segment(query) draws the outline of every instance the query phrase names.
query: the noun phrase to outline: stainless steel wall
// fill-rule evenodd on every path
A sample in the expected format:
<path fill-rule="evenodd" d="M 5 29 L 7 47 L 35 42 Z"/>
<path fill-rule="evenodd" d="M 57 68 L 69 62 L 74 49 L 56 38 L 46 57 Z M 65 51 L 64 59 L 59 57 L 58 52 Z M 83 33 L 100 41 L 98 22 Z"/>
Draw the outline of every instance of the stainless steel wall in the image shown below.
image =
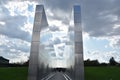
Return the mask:
<path fill-rule="evenodd" d="M 29 69 L 28 80 L 40 80 L 48 74 L 51 73 L 50 69 L 47 65 L 47 67 L 45 67 L 44 63 L 40 63 L 39 58 L 38 60 L 39 56 L 38 58 L 41 49 L 39 48 L 41 48 L 40 43 L 40 34 L 41 30 L 49 26 L 48 25 L 48 24 L 45 12 L 44 7 L 43 5 L 37 5 L 36 8 L 34 22 L 33 29 L 32 38 L 31 47 L 30 56 Z M 73 11 L 74 9 L 74 14 L 73 12 L 74 18 L 74 48 L 75 60 L 74 60 L 75 62 L 74 67 L 73 67 L 66 72 L 66 74 L 68 74 L 72 79 L 73 80 L 84 80 L 84 71 L 83 56 L 83 46 L 82 33 L 81 18 L 81 12 L 80 7 L 79 5 L 75 5 Z"/>
<path fill-rule="evenodd" d="M 45 13 L 44 8 L 44 6 L 42 5 L 37 5 L 36 8 L 34 22 L 33 28 L 32 39 L 31 46 L 30 57 L 29 68 L 28 72 L 29 70 L 28 75 L 28 80 L 38 80 L 39 69 L 38 65 L 39 65 L 38 61 L 39 49 L 40 45 L 39 47 L 40 43 L 40 33 L 41 29 L 47 27 L 48 25 Z"/>
<path fill-rule="evenodd" d="M 74 25 L 75 39 L 75 80 L 84 80 L 84 71 L 83 56 L 83 46 L 82 33 L 81 18 L 81 10 L 79 5 L 75 5 L 74 8 Z"/>

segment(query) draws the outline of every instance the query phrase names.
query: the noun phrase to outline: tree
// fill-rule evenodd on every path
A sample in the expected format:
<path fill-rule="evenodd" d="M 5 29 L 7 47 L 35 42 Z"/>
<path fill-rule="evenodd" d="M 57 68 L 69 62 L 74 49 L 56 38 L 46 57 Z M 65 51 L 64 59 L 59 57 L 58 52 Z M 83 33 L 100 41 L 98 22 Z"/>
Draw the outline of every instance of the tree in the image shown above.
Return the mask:
<path fill-rule="evenodd" d="M 113 66 L 119 64 L 115 61 L 114 57 L 111 57 L 109 61 L 109 64 Z"/>

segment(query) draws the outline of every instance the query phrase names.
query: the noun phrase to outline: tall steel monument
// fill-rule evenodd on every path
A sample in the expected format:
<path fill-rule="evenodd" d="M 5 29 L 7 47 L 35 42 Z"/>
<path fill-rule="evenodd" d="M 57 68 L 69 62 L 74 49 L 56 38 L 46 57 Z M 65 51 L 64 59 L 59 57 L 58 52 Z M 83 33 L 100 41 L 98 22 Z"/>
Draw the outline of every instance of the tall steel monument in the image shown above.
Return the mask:
<path fill-rule="evenodd" d="M 69 30 L 68 31 L 66 34 L 64 32 L 60 32 L 50 31 L 49 25 L 47 21 L 47 16 L 46 18 L 45 10 L 43 5 L 37 5 L 36 8 L 34 22 L 32 37 L 31 47 L 30 56 L 29 67 L 28 80 L 67 80 L 84 80 L 84 72 L 83 55 L 83 44 L 82 35 L 81 18 L 81 10 L 79 5 L 74 5 L 73 10 L 74 24 L 73 31 Z M 74 34 L 73 41 L 72 41 L 70 37 L 70 34 Z M 52 43 L 52 40 L 57 38 L 57 43 Z M 68 41 L 61 40 L 60 42 L 59 38 L 61 39 L 65 39 Z M 59 35 L 55 37 L 56 34 L 60 34 Z M 53 56 L 50 58 L 51 54 Z M 62 37 L 59 36 L 62 35 Z"/>

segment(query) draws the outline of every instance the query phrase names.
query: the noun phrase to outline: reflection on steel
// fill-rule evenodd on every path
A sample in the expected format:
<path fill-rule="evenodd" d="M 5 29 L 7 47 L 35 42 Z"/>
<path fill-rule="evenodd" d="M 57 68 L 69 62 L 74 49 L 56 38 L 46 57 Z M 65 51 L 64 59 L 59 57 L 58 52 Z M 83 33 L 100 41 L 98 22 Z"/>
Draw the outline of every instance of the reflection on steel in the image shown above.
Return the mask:
<path fill-rule="evenodd" d="M 45 12 L 44 7 L 43 5 L 37 5 L 36 8 L 34 22 L 33 32 L 32 36 L 31 49 L 30 54 L 29 69 L 28 80 L 84 80 L 84 73 L 83 56 L 83 43 L 82 36 L 81 19 L 81 14 L 80 7 L 79 5 L 75 5 L 74 8 L 74 30 L 68 30 L 67 35 L 69 35 L 69 37 L 63 36 L 67 38 L 68 42 L 60 43 L 60 40 L 58 45 L 58 43 L 50 45 L 52 44 L 46 42 L 44 42 L 49 40 L 47 39 L 46 40 L 44 36 L 48 35 L 47 38 L 53 36 L 52 35 L 52 33 L 50 33 L 50 31 L 43 32 L 48 29 L 49 31 L 48 26 L 49 28 Z M 53 56 L 57 56 L 59 57 L 58 61 L 56 58 L 49 58 L 49 57 L 48 53 L 52 55 Z M 61 53 L 62 49 L 64 51 L 64 55 L 63 52 Z M 72 56 L 68 58 L 68 55 Z M 58 34 L 64 34 L 62 33 L 58 32 L 60 33 Z M 73 39 L 71 35 L 72 33 L 73 37 Z M 63 59 L 66 58 L 67 55 L 67 59 Z M 50 47 L 51 45 L 52 47 L 52 48 Z M 43 38 L 45 39 L 40 39 Z M 53 54 L 56 53 L 58 54 Z M 54 60 L 49 60 L 52 59 Z M 47 43 L 47 47 L 46 45 Z M 60 52 L 57 52 L 58 51 Z"/>
<path fill-rule="evenodd" d="M 37 71 L 39 71 L 38 66 L 38 59 L 39 51 L 40 37 L 40 33 L 41 29 L 47 27 L 45 26 L 49 26 L 48 25 L 45 13 L 43 5 L 37 5 L 36 8 L 35 16 L 34 21 L 33 33 L 31 34 L 33 34 L 32 37 L 31 48 L 30 55 L 29 70 L 28 76 L 28 80 L 38 80 L 38 76 L 39 72 Z"/>
<path fill-rule="evenodd" d="M 74 8 L 74 25 L 75 39 L 75 80 L 84 80 L 84 72 L 83 57 L 83 45 L 82 34 L 81 19 L 81 13 L 80 6 L 79 5 L 75 5 Z"/>
<path fill-rule="evenodd" d="M 40 80 L 72 80 L 67 74 L 60 72 L 55 72 L 57 73 L 52 73 L 48 75 L 42 79 Z"/>

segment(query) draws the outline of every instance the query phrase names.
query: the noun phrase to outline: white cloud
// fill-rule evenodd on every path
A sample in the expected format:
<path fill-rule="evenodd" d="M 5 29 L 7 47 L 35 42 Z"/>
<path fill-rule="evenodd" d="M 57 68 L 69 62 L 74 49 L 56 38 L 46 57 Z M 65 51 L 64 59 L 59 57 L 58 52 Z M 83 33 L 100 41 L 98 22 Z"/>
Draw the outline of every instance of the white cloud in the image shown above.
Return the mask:
<path fill-rule="evenodd" d="M 83 32 L 83 40 L 89 40 L 90 38 L 89 34 L 87 32 Z"/>
<path fill-rule="evenodd" d="M 0 21 L 0 25 L 5 25 L 7 23 Z"/>
<path fill-rule="evenodd" d="M 2 27 L 0 27 L 0 34 L 5 35 L 9 37 L 16 38 L 28 41 L 30 42 L 32 30 L 33 25 L 31 24 L 33 24 L 35 5 L 38 3 L 26 1 L 16 1 L 12 0 L 14 1 L 5 1 L 7 2 L 3 1 L 1 2 L 1 6 L 2 10 L 1 8 L 0 13 L 2 13 L 0 20 L 0 25 L 1 23 Z"/>
<path fill-rule="evenodd" d="M 98 37 L 93 37 L 97 40 L 106 40 L 110 43 L 106 45 L 106 47 L 110 47 L 114 49 L 114 50 L 117 49 L 115 50 L 120 49 L 120 35 L 113 35 L 115 36 L 110 36 Z"/>
<path fill-rule="evenodd" d="M 72 16 L 72 12 L 73 4 L 76 3 L 81 3 L 82 5 L 81 4 L 82 21 L 84 25 L 83 30 L 84 28 L 83 36 L 83 40 L 86 41 L 90 40 L 90 37 L 93 37 L 99 40 L 108 40 L 109 42 L 108 47 L 112 47 L 114 50 L 118 49 L 116 50 L 120 49 L 120 32 L 119 34 L 120 29 L 119 25 L 120 19 L 120 13 L 119 0 L 99 0 L 101 1 L 93 0 L 90 1 L 84 0 L 80 2 L 79 0 L 72 0 L 68 2 L 67 0 L 61 0 L 57 1 L 53 0 L 48 1 L 28 0 L 10 0 L 1 0 L 0 3 L 0 28 L 0 51 L 1 51 L 0 55 L 7 56 L 8 58 L 8 55 L 6 53 L 12 52 L 9 54 L 12 54 L 16 52 L 19 54 L 22 52 L 25 52 L 19 56 L 21 56 L 25 57 L 25 54 L 29 53 L 29 50 L 32 30 L 33 22 L 34 17 L 35 5 L 41 2 L 43 2 L 44 5 L 45 3 L 45 8 L 49 24 L 51 25 L 49 26 L 55 26 L 59 28 L 58 30 L 68 31 L 68 24 L 73 25 Z M 113 54 L 113 52 L 108 52 L 95 51 L 93 52 L 92 50 L 92 54 L 95 54 L 96 54 L 97 58 L 99 57 L 103 57 L 104 54 Z M 19 60 L 18 60 L 14 58 L 14 60 L 21 61 L 22 57 L 18 57 Z M 119 53 L 117 51 L 113 56 L 119 55 Z M 105 61 L 105 58 L 104 60 L 100 58 L 101 61 Z M 90 55 L 86 53 L 85 53 L 85 55 Z M 99 56 L 97 56 L 97 54 L 98 52 Z M 71 7 L 69 10 L 68 7 Z M 92 56 L 95 58 L 93 55 L 90 56 Z M 26 60 L 27 58 L 23 59 Z M 62 4 L 64 3 L 65 5 Z M 54 5 L 53 3 L 54 1 Z"/>
<path fill-rule="evenodd" d="M 50 25 L 49 23 L 50 26 L 55 26 L 59 28 L 61 30 L 67 32 L 68 30 L 68 25 L 67 25 L 61 22 L 63 21 L 60 20 L 51 20 L 49 21 Z"/>
<path fill-rule="evenodd" d="M 26 62 L 29 58 L 27 54 L 22 52 L 20 52 L 20 53 L 16 55 L 17 54 L 10 54 L 9 56 L 11 57 L 10 62 L 11 63 L 17 63 L 15 62 L 19 63 L 23 63 Z"/>
<path fill-rule="evenodd" d="M 26 32 L 28 32 L 32 35 L 33 24 L 29 23 L 25 23 L 23 28 L 22 26 L 21 29 L 22 30 Z"/>
<path fill-rule="evenodd" d="M 94 60 L 98 60 L 100 63 L 104 62 L 108 63 L 111 57 L 114 57 L 117 62 L 120 62 L 120 57 L 119 52 L 115 51 L 111 51 L 105 52 L 101 51 L 97 50 L 99 51 L 90 51 L 86 52 L 86 56 L 85 54 L 84 57 L 85 60 L 89 58 L 89 59 Z"/>
<path fill-rule="evenodd" d="M 29 56 L 30 50 L 30 43 L 27 42 L 19 39 L 10 38 L 3 35 L 0 35 L 0 55 L 1 55 L 10 60 L 10 63 L 12 61 L 13 62 L 17 62 L 13 60 L 16 60 L 20 62 L 21 61 L 25 61 L 29 58 L 26 58 Z M 23 54 L 24 52 L 24 56 Z"/>
<path fill-rule="evenodd" d="M 119 29 L 120 28 L 120 24 L 115 24 L 113 28 L 114 29 Z"/>
<path fill-rule="evenodd" d="M 84 0 L 82 3 L 83 4 L 82 7 L 83 7 L 82 10 L 82 21 L 84 25 L 85 23 L 84 27 L 84 31 L 88 33 L 91 37 L 106 37 L 120 35 L 120 34 L 119 32 L 120 28 L 115 29 L 117 30 L 113 29 L 114 27 L 114 25 L 118 25 L 120 20 L 119 16 L 120 18 L 119 11 L 120 13 L 120 8 L 118 4 L 119 0 L 114 0 L 111 4 L 111 1 L 107 1 L 103 0 L 99 1 L 95 0 L 87 1 Z M 94 13 L 93 11 L 94 9 Z"/>
<path fill-rule="evenodd" d="M 9 10 L 11 16 L 22 15 L 22 16 L 26 16 L 33 15 L 33 13 L 29 11 L 28 7 L 29 9 L 29 5 L 33 6 L 33 12 L 35 9 L 35 5 L 36 3 L 35 2 L 23 1 L 20 2 L 16 1 L 9 1 L 11 2 L 7 2 L 9 3 L 4 6 Z"/>
<path fill-rule="evenodd" d="M 108 39 L 108 40 L 110 43 L 109 44 L 112 48 L 116 49 L 120 49 L 120 36 L 113 36 Z"/>

